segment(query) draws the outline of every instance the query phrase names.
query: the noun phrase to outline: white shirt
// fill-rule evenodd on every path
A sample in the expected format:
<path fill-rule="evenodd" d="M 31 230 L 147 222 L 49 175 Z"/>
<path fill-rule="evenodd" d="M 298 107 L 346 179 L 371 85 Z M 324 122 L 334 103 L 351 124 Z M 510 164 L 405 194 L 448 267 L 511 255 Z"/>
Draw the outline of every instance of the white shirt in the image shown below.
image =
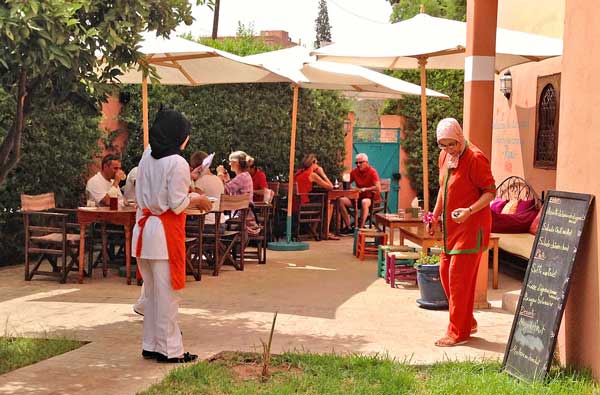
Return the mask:
<path fill-rule="evenodd" d="M 188 195 L 190 180 L 189 166 L 185 159 L 178 155 L 172 155 L 159 159 L 154 158 L 150 155 L 151 151 L 149 147 L 144 153 L 138 167 L 135 192 L 138 209 L 136 216 L 136 224 L 133 231 L 132 242 L 132 253 L 134 257 L 139 233 L 139 227 L 137 223 L 142 216 L 142 209 L 147 208 L 155 215 L 149 217 L 144 228 L 141 258 L 148 259 L 168 259 L 168 253 L 164 228 L 161 221 L 157 216 L 171 209 L 175 214 L 179 214 L 186 209 L 190 202 Z"/>
<path fill-rule="evenodd" d="M 89 200 L 93 200 L 96 204 L 96 206 L 106 206 L 102 201 L 113 185 L 114 180 L 105 180 L 107 179 L 99 172 L 89 179 L 86 185 L 86 198 Z M 123 197 L 119 188 L 117 188 L 118 192 L 119 204 L 121 207 L 123 204 Z"/>
<path fill-rule="evenodd" d="M 213 201 L 212 211 L 219 211 L 220 199 L 221 196 L 224 192 L 224 185 L 221 179 L 215 175 L 211 173 L 207 173 L 198 178 L 194 183 L 194 187 L 201 189 L 207 197 L 211 197 L 217 200 Z M 215 214 L 207 214 L 205 218 L 205 224 L 215 225 Z M 220 223 L 224 223 L 226 220 L 225 215 L 220 215 Z"/>

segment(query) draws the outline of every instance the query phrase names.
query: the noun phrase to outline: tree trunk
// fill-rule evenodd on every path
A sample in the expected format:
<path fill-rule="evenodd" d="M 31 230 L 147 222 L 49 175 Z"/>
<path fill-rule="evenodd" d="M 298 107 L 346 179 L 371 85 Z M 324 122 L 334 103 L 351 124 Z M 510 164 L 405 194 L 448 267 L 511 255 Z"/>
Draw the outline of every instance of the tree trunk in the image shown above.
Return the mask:
<path fill-rule="evenodd" d="M 217 38 L 218 34 L 219 11 L 220 4 L 220 0 L 215 0 L 214 10 L 213 23 L 212 38 L 213 40 Z"/>
<path fill-rule="evenodd" d="M 13 123 L 0 147 L 0 184 L 2 184 L 11 170 L 18 164 L 21 156 L 21 145 L 22 135 L 24 128 L 24 115 L 25 99 L 27 94 L 26 87 L 27 76 L 25 70 L 21 70 L 19 77 L 17 97 L 16 112 L 15 120 Z"/>

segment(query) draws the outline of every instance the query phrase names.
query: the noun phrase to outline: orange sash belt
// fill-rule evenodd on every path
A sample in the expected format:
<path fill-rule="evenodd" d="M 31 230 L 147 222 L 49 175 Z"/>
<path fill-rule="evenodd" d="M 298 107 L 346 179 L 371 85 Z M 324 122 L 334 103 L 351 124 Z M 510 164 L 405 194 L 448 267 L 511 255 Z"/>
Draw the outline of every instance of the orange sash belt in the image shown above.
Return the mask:
<path fill-rule="evenodd" d="M 172 288 L 177 290 L 185 288 L 186 266 L 185 231 L 186 215 L 184 212 L 177 214 L 169 210 L 157 216 L 161 221 L 164 229 L 167 245 Z M 143 208 L 143 215 L 138 222 L 139 232 L 136 248 L 136 257 L 139 261 L 141 255 L 143 232 L 145 224 L 150 216 L 155 216 L 148 208 Z"/>

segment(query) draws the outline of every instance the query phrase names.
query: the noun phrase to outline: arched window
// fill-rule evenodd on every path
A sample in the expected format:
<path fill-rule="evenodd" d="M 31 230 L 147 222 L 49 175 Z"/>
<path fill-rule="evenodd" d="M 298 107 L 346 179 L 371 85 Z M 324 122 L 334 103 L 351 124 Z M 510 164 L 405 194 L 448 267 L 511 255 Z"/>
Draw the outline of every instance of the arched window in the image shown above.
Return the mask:
<path fill-rule="evenodd" d="M 559 112 L 560 74 L 557 74 L 538 78 L 538 98 L 536 120 L 535 152 L 534 159 L 534 166 L 540 168 L 555 169 L 557 160 Z"/>

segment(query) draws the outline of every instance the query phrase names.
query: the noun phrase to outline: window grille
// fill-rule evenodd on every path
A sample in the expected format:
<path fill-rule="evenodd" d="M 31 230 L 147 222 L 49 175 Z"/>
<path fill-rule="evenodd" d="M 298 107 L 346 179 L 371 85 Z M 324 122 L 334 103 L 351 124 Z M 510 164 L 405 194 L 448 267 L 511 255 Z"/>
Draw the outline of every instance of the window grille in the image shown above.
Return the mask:
<path fill-rule="evenodd" d="M 559 112 L 560 78 L 560 73 L 555 75 L 540 77 L 538 79 L 538 87 L 536 123 L 535 151 L 534 160 L 534 167 L 541 168 L 552 169 L 556 169 L 558 140 Z"/>

